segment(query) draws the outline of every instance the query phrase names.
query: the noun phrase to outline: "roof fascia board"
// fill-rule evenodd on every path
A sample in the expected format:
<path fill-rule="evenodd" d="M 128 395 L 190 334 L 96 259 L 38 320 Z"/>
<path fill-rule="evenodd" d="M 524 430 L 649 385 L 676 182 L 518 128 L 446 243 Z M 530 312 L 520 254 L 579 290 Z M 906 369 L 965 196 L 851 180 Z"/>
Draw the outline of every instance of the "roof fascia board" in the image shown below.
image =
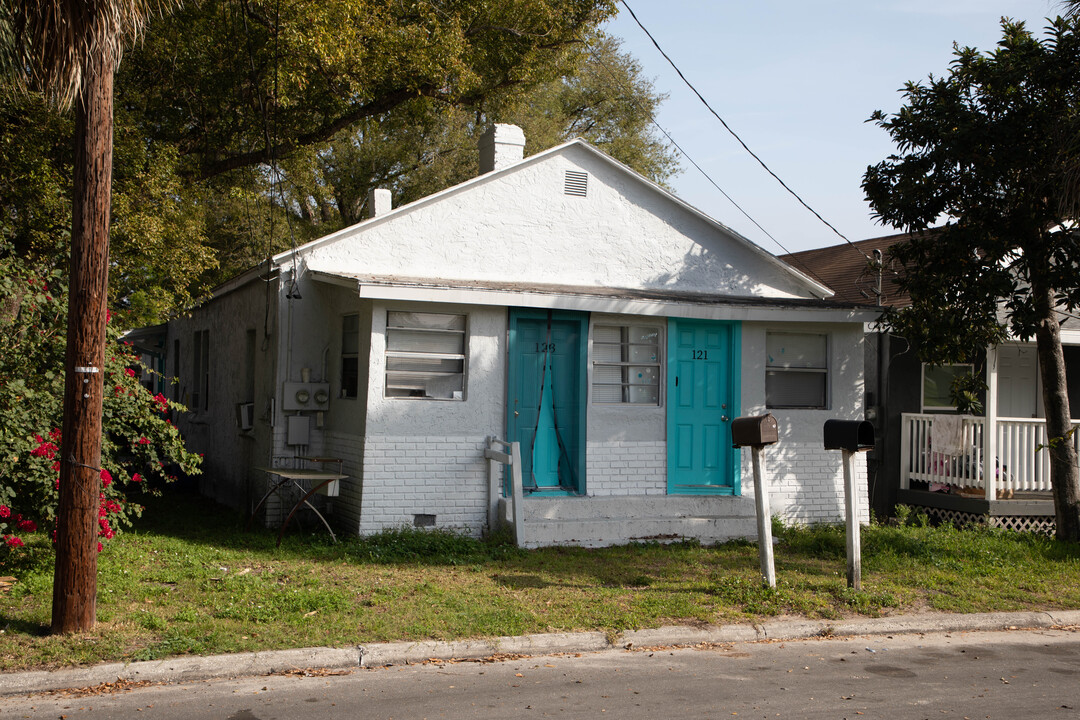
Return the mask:
<path fill-rule="evenodd" d="M 849 322 L 870 322 L 878 316 L 878 311 L 862 308 L 843 308 L 739 306 L 721 304 L 687 303 L 544 293 L 513 292 L 466 288 L 426 287 L 357 283 L 353 285 L 337 282 L 345 287 L 357 287 L 360 297 L 373 299 L 418 302 L 574 310 L 606 313 L 699 319 L 762 321 Z"/>
<path fill-rule="evenodd" d="M 238 275 L 233 277 L 212 289 L 210 293 L 209 299 L 213 300 L 242 288 L 255 280 L 269 279 L 273 277 L 273 273 L 277 270 L 277 266 L 271 267 L 268 272 L 265 261 L 264 262 Z M 264 273 L 271 273 L 268 275 Z"/>
<path fill-rule="evenodd" d="M 359 291 L 360 287 L 359 279 L 316 270 L 307 272 L 312 280 L 326 284 L 337 286 Z"/>

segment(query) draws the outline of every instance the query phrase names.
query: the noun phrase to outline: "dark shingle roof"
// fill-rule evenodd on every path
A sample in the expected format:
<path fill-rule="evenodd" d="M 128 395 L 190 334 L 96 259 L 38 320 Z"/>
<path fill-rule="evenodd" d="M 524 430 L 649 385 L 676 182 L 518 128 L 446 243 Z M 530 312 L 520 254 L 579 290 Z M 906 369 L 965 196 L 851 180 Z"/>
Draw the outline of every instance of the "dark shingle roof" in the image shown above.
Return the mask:
<path fill-rule="evenodd" d="M 835 292 L 834 301 L 873 305 L 877 305 L 878 274 L 868 257 L 872 259 L 876 249 L 886 255 L 889 247 L 906 239 L 908 234 L 899 234 L 782 255 L 780 259 L 826 285 Z M 907 304 L 907 296 L 900 291 L 896 284 L 897 273 L 887 260 L 881 275 L 882 305 L 901 306 Z"/>

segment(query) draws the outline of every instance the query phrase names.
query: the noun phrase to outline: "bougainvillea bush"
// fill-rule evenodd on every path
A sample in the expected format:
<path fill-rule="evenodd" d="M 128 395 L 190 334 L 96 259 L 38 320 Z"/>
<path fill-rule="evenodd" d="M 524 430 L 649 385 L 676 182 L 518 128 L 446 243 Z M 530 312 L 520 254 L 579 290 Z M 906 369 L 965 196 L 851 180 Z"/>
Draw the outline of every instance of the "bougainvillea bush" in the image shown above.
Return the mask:
<path fill-rule="evenodd" d="M 55 525 L 62 440 L 60 433 L 64 385 L 63 367 L 67 305 L 59 271 L 42 271 L 0 250 L 0 539 L 0 560 L 24 545 L 23 536 L 39 530 L 52 533 Z M 182 412 L 184 408 L 160 395 L 153 395 L 139 383 L 139 374 L 150 372 L 120 339 L 116 323 L 110 320 L 105 362 L 102 455 L 100 470 L 99 549 L 143 510 L 136 500 L 141 492 L 158 492 L 162 481 L 173 480 L 172 472 L 198 473 L 200 457 L 186 450 L 182 438 L 168 418 L 170 411 Z"/>

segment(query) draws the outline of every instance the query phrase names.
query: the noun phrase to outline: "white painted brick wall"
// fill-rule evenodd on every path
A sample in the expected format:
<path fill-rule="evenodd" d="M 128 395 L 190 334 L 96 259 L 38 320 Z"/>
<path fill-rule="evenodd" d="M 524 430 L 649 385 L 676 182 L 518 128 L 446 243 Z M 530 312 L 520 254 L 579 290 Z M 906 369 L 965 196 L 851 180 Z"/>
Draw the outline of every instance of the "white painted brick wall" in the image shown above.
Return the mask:
<path fill-rule="evenodd" d="M 666 443 L 662 441 L 650 442 L 622 442 L 588 443 L 586 461 L 586 488 L 588 496 L 662 495 L 667 493 L 666 456 Z"/>
<path fill-rule="evenodd" d="M 436 527 L 457 530 L 476 537 L 481 535 L 487 520 L 487 462 L 483 456 L 485 437 L 377 436 L 366 439 L 363 466 L 363 502 L 359 522 L 360 534 L 369 534 L 388 528 L 413 525 L 415 514 L 436 515 Z"/>
<path fill-rule="evenodd" d="M 349 477 L 341 482 L 339 497 L 333 499 L 333 524 L 348 533 L 355 534 L 359 532 L 363 493 L 363 462 L 365 439 L 359 435 L 341 432 L 326 431 L 322 436 L 327 456 L 339 458 L 343 461 L 341 472 Z"/>
<path fill-rule="evenodd" d="M 782 445 L 765 448 L 766 476 L 769 490 L 770 508 L 772 515 L 800 523 L 843 522 L 845 504 L 842 459 L 842 451 L 824 450 L 820 444 L 786 442 Z M 861 523 L 869 523 L 869 508 L 867 494 L 867 474 L 865 453 L 857 453 L 854 458 L 856 482 L 858 493 L 858 515 Z M 754 491 L 751 450 L 742 448 L 741 474 L 743 495 L 752 498 Z"/>

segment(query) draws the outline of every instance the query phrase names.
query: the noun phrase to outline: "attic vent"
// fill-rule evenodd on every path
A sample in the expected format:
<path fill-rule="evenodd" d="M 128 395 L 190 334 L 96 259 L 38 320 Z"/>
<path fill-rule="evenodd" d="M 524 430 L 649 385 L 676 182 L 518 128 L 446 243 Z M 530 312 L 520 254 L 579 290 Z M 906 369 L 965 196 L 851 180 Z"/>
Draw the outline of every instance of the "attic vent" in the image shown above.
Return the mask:
<path fill-rule="evenodd" d="M 587 188 L 588 174 L 584 172 L 572 171 L 565 171 L 564 192 L 567 195 L 583 197 L 587 197 Z"/>

